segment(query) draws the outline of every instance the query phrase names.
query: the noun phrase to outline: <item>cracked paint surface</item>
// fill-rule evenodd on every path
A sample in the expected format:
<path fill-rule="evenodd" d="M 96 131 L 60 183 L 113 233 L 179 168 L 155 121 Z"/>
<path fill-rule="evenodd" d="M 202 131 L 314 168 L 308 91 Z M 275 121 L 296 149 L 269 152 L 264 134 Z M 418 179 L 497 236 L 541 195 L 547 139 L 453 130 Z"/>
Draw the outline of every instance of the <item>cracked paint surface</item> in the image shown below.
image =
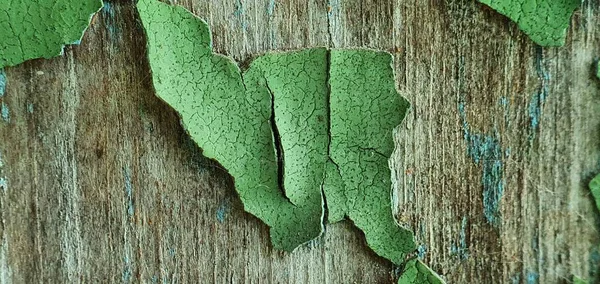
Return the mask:
<path fill-rule="evenodd" d="M 565 44 L 566 31 L 569 25 L 571 16 L 575 9 L 581 4 L 582 0 L 478 0 L 483 3 L 509 18 L 517 24 L 521 30 L 540 46 L 561 46 Z"/>
<path fill-rule="evenodd" d="M 406 263 L 402 274 L 398 281 L 398 284 L 441 284 L 445 283 L 438 275 L 419 260 L 413 259 Z"/>
<path fill-rule="evenodd" d="M 184 9 L 151 0 L 141 0 L 138 7 L 148 38 L 148 52 L 156 94 L 180 113 L 182 124 L 207 157 L 217 160 L 233 177 L 245 210 L 259 218 L 269 226 L 273 247 L 289 251 L 319 236 L 323 230 L 325 193 L 331 221 L 339 221 L 346 215 L 364 232 L 369 246 L 378 254 L 397 264 L 403 264 L 406 255 L 416 249 L 412 231 L 398 226 L 393 217 L 390 198 L 391 182 L 388 158 L 393 150 L 392 130 L 402 121 L 409 105 L 395 90 L 391 54 L 366 50 L 329 50 L 318 48 L 282 53 L 270 53 L 255 59 L 243 74 L 231 59 L 213 53 L 209 29 L 206 23 Z"/>
<path fill-rule="evenodd" d="M 346 208 L 346 215 L 364 232 L 368 244 L 377 254 L 390 260 L 396 264 L 403 264 L 405 253 L 416 250 L 413 232 L 398 225 L 393 217 L 390 195 L 391 186 L 391 176 L 388 160 L 394 149 L 392 131 L 403 119 L 409 107 L 409 103 L 397 93 L 392 65 L 393 60 L 390 53 L 360 50 L 332 50 L 330 56 L 330 105 L 331 133 L 330 156 L 340 175 L 343 194 L 334 195 L 345 199 L 336 200 L 327 193 L 333 189 L 325 187 L 328 208 L 339 206 Z"/>
<path fill-rule="evenodd" d="M 33 1 L 9 0 L 0 6 L 0 62 L 0 68 L 7 66 L 13 66 L 28 60 L 38 58 L 50 58 L 61 55 L 65 44 L 78 44 L 90 22 L 92 15 L 102 7 L 102 0 L 82 0 L 78 1 L 62 0 L 45 0 Z"/>

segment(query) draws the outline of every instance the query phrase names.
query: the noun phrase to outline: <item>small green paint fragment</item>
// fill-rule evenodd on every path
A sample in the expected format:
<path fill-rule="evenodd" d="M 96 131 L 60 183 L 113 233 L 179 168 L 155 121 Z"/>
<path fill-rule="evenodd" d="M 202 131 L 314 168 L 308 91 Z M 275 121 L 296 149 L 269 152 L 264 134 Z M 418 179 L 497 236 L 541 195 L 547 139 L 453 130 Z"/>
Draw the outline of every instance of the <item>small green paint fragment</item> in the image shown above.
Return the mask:
<path fill-rule="evenodd" d="M 575 284 L 588 284 L 589 282 L 583 279 L 576 276 L 573 276 L 573 278 L 572 283 Z"/>
<path fill-rule="evenodd" d="M 600 62 L 597 62 L 596 65 L 596 77 L 600 79 Z"/>
<path fill-rule="evenodd" d="M 212 53 L 209 27 L 183 8 L 171 6 L 154 0 L 141 0 L 137 6 L 148 37 L 148 52 L 156 94 L 180 113 L 183 125 L 196 143 L 203 148 L 205 156 L 217 160 L 235 178 L 235 185 L 246 210 L 269 225 L 274 248 L 290 250 L 322 234 L 323 228 L 325 193 L 331 221 L 338 221 L 347 216 L 364 232 L 369 246 L 378 254 L 399 265 L 403 263 L 407 254 L 416 250 L 412 231 L 398 226 L 393 217 L 390 197 L 391 183 L 388 159 L 394 148 L 392 132 L 405 116 L 410 104 L 396 92 L 390 53 L 367 50 L 328 50 L 321 48 L 263 55 L 254 60 L 243 74 L 231 59 Z"/>
<path fill-rule="evenodd" d="M 441 284 L 445 283 L 438 274 L 433 271 L 423 263 L 420 260 L 414 259 L 407 261 L 402 274 L 398 281 L 398 284 Z"/>
<path fill-rule="evenodd" d="M 581 4 L 582 0 L 478 0 L 485 4 L 516 22 L 520 29 L 526 34 L 535 42 L 541 46 L 561 46 L 565 44 L 566 31 L 569 25 L 571 16 L 574 10 Z"/>
<path fill-rule="evenodd" d="M 48 0 L 26 1 L 19 0 L 0 5 L 0 43 L 0 68 L 19 64 L 27 60 L 38 58 L 50 58 L 58 56 L 62 53 L 65 44 L 78 44 L 90 22 L 93 14 L 100 10 L 102 4 L 102 0 L 81 0 L 77 1 L 65 0 Z"/>
<path fill-rule="evenodd" d="M 600 211 L 600 174 L 599 174 L 589 183 L 589 187 L 593 197 L 594 198 L 597 209 Z"/>

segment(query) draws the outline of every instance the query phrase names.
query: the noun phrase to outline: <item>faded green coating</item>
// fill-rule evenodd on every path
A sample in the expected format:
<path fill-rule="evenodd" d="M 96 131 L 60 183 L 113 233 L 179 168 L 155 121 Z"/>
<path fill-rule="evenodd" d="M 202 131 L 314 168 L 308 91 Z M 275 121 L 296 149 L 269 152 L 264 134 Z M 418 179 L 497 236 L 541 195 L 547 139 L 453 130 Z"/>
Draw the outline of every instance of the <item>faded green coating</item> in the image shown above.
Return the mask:
<path fill-rule="evenodd" d="M 78 43 L 89 24 L 92 15 L 102 7 L 102 0 L 80 0 L 76 1 L 66 0 L 41 0 L 37 1 L 27 0 L 4 0 L 0 7 L 0 68 L 16 65 L 28 60 L 38 58 L 50 58 L 61 55 L 64 45 Z"/>
<path fill-rule="evenodd" d="M 403 119 L 409 107 L 409 103 L 398 94 L 395 87 L 395 80 L 392 67 L 393 59 L 389 53 L 363 50 L 332 50 L 330 54 L 330 130 L 331 136 L 330 157 L 337 166 L 345 187 L 347 215 L 365 234 L 368 245 L 379 255 L 388 259 L 397 264 L 403 263 L 406 254 L 416 249 L 412 231 L 399 227 L 393 217 L 391 197 L 391 176 L 388 160 L 394 149 L 393 130 Z M 344 201 L 336 201 L 330 198 L 326 187 L 328 208 Z"/>
<path fill-rule="evenodd" d="M 414 259 L 407 261 L 402 274 L 398 281 L 398 284 L 441 284 L 446 283 L 438 275 L 423 263 L 420 260 Z"/>
<path fill-rule="evenodd" d="M 260 73 L 249 70 L 245 89 L 239 69 L 231 59 L 212 53 L 210 33 L 207 24 L 181 7 L 170 6 L 154 0 L 140 0 L 138 7 L 148 37 L 148 52 L 156 94 L 180 113 L 182 123 L 196 143 L 203 148 L 205 156 L 215 159 L 234 177 L 236 188 L 244 205 L 245 210 L 261 219 L 269 226 L 274 248 L 291 251 L 299 245 L 317 237 L 322 231 L 322 199 L 320 191 L 304 204 L 293 205 L 286 199 L 278 185 L 277 165 L 270 121 L 271 115 L 271 97 L 264 87 L 264 80 Z"/>
<path fill-rule="evenodd" d="M 571 16 L 574 10 L 581 5 L 582 0 L 478 0 L 514 21 L 524 33 L 540 46 L 561 46 L 565 44 L 566 31 L 569 25 Z"/>
<path fill-rule="evenodd" d="M 273 99 L 274 118 L 282 149 L 280 160 L 284 164 L 283 177 L 283 187 L 286 195 L 292 203 L 298 205 L 316 201 L 314 196 L 320 196 L 326 162 L 328 161 L 328 146 L 329 142 L 328 123 L 327 51 L 324 47 L 284 53 L 272 53 L 263 55 L 252 62 L 249 69 L 244 73 L 244 81 L 249 90 L 258 85 L 261 92 L 267 92 Z"/>
<path fill-rule="evenodd" d="M 595 204 L 598 210 L 600 211 L 600 174 L 599 174 L 589 183 L 589 187 L 593 197 L 595 201 Z"/>

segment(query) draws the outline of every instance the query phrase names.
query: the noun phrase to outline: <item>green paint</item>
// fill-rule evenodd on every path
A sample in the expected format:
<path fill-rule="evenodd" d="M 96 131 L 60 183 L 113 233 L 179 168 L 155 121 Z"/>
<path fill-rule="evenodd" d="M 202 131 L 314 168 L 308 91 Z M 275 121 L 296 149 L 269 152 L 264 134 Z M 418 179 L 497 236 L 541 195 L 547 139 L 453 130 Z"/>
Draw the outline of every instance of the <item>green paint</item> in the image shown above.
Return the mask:
<path fill-rule="evenodd" d="M 574 10 L 580 5 L 582 0 L 478 0 L 487 5 L 516 22 L 520 29 L 532 39 L 533 41 L 542 46 L 561 46 L 565 44 L 566 31 L 569 25 L 571 16 Z"/>
<path fill-rule="evenodd" d="M 440 277 L 440 276 L 429 268 L 423 263 L 420 260 L 414 259 L 407 261 L 402 274 L 398 281 L 398 284 L 441 284 L 445 283 Z"/>
<path fill-rule="evenodd" d="M 390 198 L 391 180 L 388 160 L 394 148 L 392 131 L 403 119 L 409 107 L 409 103 L 396 92 L 392 61 L 390 53 L 361 50 L 331 50 L 330 55 L 330 102 L 331 136 L 330 155 L 332 160 L 338 167 L 344 187 L 345 199 L 336 200 L 329 195 L 329 188 L 325 187 L 328 207 L 338 211 L 337 206 L 345 207 L 347 216 L 364 232 L 368 244 L 377 254 L 390 260 L 396 264 L 403 264 L 406 253 L 417 250 L 411 230 L 399 227 L 393 217 L 392 204 Z"/>
<path fill-rule="evenodd" d="M 252 62 L 248 70 L 243 74 L 247 95 L 252 97 L 257 96 L 272 98 L 273 118 L 272 125 L 275 141 L 280 147 L 275 149 L 277 154 L 280 171 L 281 186 L 291 202 L 296 205 L 311 203 L 321 203 L 321 187 L 328 157 L 328 150 L 329 136 L 328 132 L 327 81 L 327 61 L 328 51 L 323 48 L 284 53 L 276 53 L 263 55 Z"/>
<path fill-rule="evenodd" d="M 572 283 L 575 284 L 586 284 L 590 283 L 588 281 L 583 279 L 576 276 L 573 276 Z"/>
<path fill-rule="evenodd" d="M 51 58 L 61 54 L 65 44 L 78 44 L 83 33 L 89 24 L 92 15 L 102 7 L 102 0 L 82 0 L 78 1 L 64 0 L 48 0 L 26 1 L 20 1 L 13 1 L 0 5 L 0 43 L 0 68 L 19 64 L 27 60 L 38 58 Z"/>
<path fill-rule="evenodd" d="M 203 148 L 204 156 L 217 160 L 234 177 L 236 188 L 244 205 L 245 210 L 261 219 L 271 228 L 270 232 L 274 248 L 290 250 L 320 235 L 322 231 L 322 199 L 320 191 L 304 204 L 291 204 L 283 194 L 278 185 L 278 166 L 270 121 L 271 117 L 272 99 L 269 93 L 261 90 L 255 82 L 251 82 L 247 93 L 239 69 L 231 59 L 212 53 L 211 35 L 207 24 L 183 8 L 172 6 L 152 0 L 141 0 L 137 5 L 147 33 L 149 59 L 153 73 L 153 80 L 157 95 L 179 112 L 182 123 L 196 143 Z"/>
<path fill-rule="evenodd" d="M 291 52 L 266 54 L 254 60 L 243 74 L 234 62 L 228 58 L 212 53 L 210 32 L 207 24 L 184 9 L 151 0 L 141 0 L 137 5 L 148 37 L 148 52 L 156 94 L 180 113 L 182 123 L 192 138 L 203 150 L 205 156 L 217 160 L 235 178 L 235 185 L 246 210 L 269 225 L 274 248 L 290 250 L 322 234 L 325 192 L 330 221 L 338 221 L 347 216 L 364 232 L 369 246 L 378 254 L 397 264 L 402 264 L 407 254 L 416 249 L 411 231 L 399 227 L 393 218 L 390 197 L 391 184 L 388 159 L 394 148 L 391 131 L 402 121 L 409 105 L 395 90 L 391 54 L 366 50 L 329 50 L 317 48 Z"/>
<path fill-rule="evenodd" d="M 589 187 L 593 197 L 595 201 L 595 204 L 598 210 L 600 210 L 600 174 L 599 174 L 589 183 Z"/>

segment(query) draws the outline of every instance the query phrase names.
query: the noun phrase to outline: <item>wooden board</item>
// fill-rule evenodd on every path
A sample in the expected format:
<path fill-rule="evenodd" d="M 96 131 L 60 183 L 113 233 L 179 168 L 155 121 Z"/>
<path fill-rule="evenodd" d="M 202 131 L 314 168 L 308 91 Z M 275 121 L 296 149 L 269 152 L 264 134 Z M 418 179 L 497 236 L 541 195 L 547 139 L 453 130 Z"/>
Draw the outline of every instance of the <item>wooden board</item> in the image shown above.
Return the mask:
<path fill-rule="evenodd" d="M 586 185 L 600 169 L 600 81 L 593 76 L 593 64 L 600 56 L 600 0 L 586 0 L 573 17 L 566 47 L 542 49 L 536 46 L 511 22 L 474 0 L 423 1 L 355 0 L 251 0 L 207 1 L 175 1 L 210 22 L 215 49 L 243 63 L 262 52 L 320 46 L 336 47 L 369 47 L 394 53 L 398 88 L 412 104 L 412 110 L 396 134 L 397 151 L 392 159 L 399 221 L 414 227 L 423 258 L 450 283 L 567 283 L 573 273 L 587 278 L 599 265 L 600 257 L 597 213 Z M 154 96 L 145 50 L 145 36 L 132 1 L 112 1 L 95 17 L 80 46 L 67 47 L 62 58 L 31 61 L 7 70 L 7 91 L 0 100 L 9 113 L 0 122 L 0 175 L 7 181 L 0 192 L 0 283 L 60 282 L 271 283 L 393 283 L 398 270 L 369 251 L 360 232 L 348 222 L 328 226 L 325 236 L 291 254 L 271 250 L 267 226 L 243 211 L 228 175 L 215 167 L 187 137 L 174 111 Z M 499 214 L 495 225 L 488 222 L 485 214 Z"/>

